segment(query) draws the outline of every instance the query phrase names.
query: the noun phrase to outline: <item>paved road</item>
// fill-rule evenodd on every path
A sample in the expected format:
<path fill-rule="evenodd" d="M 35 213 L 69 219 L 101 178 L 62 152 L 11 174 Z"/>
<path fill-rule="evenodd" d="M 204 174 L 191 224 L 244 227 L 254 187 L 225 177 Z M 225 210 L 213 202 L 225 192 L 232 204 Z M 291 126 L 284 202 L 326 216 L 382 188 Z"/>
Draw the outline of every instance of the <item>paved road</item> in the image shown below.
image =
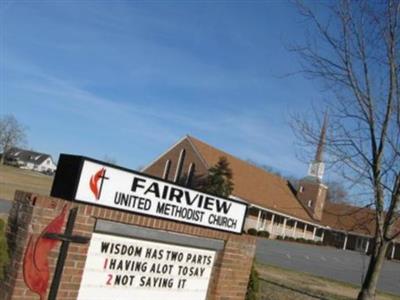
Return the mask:
<path fill-rule="evenodd" d="M 0 199 L 0 214 L 3 213 L 8 213 L 11 208 L 12 204 L 12 202 L 7 200 Z"/>
<path fill-rule="evenodd" d="M 361 253 L 350 251 L 345 251 L 328 247 L 322 247 L 272 240 L 258 239 L 256 254 L 257 261 L 267 264 L 278 266 L 285 268 L 309 273 L 333 279 L 358 285 L 361 285 L 363 274 L 365 274 L 369 261 L 369 257 Z M 400 295 L 400 262 L 385 261 L 378 286 L 378 289 Z"/>

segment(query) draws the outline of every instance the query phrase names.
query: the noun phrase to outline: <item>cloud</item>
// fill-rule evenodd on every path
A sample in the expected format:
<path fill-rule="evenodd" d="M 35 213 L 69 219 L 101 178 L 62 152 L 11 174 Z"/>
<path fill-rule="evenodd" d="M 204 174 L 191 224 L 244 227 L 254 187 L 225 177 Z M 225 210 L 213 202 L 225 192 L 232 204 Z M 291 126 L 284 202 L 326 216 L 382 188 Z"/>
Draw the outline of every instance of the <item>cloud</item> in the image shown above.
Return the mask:
<path fill-rule="evenodd" d="M 183 110 L 178 107 L 168 107 L 169 99 L 160 99 L 151 101 L 160 105 L 143 105 L 143 99 L 126 99 L 112 100 L 80 87 L 79 83 L 69 81 L 51 74 L 34 64 L 9 55 L 6 62 L 1 65 L 14 74 L 18 77 L 7 85 L 44 96 L 42 106 L 50 107 L 87 118 L 103 118 L 105 114 L 109 117 L 113 116 L 118 119 L 141 118 L 143 122 L 148 123 L 152 121 L 175 124 L 184 127 L 218 133 L 231 131 L 244 136 L 251 137 L 256 141 L 263 136 L 261 129 L 266 125 L 262 117 L 255 114 L 246 114 L 237 110 L 216 111 L 208 110 L 212 114 L 206 115 L 202 112 L 197 112 L 193 110 Z"/>
<path fill-rule="evenodd" d="M 38 107 L 60 119 L 66 116 L 75 123 L 81 125 L 82 131 L 94 132 L 108 124 L 108 134 L 119 137 L 136 136 L 142 144 L 152 145 L 156 149 L 172 143 L 185 133 L 191 133 L 205 140 L 240 156 L 275 165 L 276 159 L 293 160 L 293 155 L 287 141 L 287 128 L 277 121 L 276 106 L 283 104 L 275 101 L 262 99 L 274 83 L 266 80 L 264 67 L 251 68 L 247 63 L 257 51 L 244 31 L 240 31 L 237 25 L 229 23 L 220 24 L 216 14 L 210 24 L 198 24 L 199 20 L 180 22 L 170 16 L 160 16 L 152 11 L 128 7 L 129 12 L 122 14 L 125 9 L 122 3 L 117 14 L 101 7 L 93 6 L 78 14 L 86 18 L 75 18 L 76 7 L 70 7 L 70 12 L 64 12 L 64 6 L 59 6 L 58 11 L 34 10 L 33 19 L 46 20 L 34 27 L 37 33 L 43 28 L 44 35 L 31 33 L 24 36 L 21 45 L 32 44 L 39 49 L 12 48 L 7 46 L 7 58 L 2 65 L 13 78 L 7 81 L 8 93 L 14 95 L 15 107 L 27 105 Z M 56 30 L 48 30 L 49 24 L 56 24 Z M 103 93 L 104 87 L 110 87 L 111 92 Z M 237 51 L 237 49 L 251 49 L 251 51 Z M 262 100 L 264 105 L 254 104 Z M 75 125 L 63 123 L 63 127 Z M 17 41 L 20 35 L 14 34 Z"/>
<path fill-rule="evenodd" d="M 188 133 L 193 133 L 209 142 L 220 141 L 215 144 L 245 159 L 250 158 L 262 163 L 266 163 L 285 171 L 299 164 L 286 163 L 292 160 L 293 155 L 292 150 L 288 147 L 287 134 L 287 129 L 277 127 L 272 120 L 268 120 L 263 112 L 246 111 L 240 107 L 218 111 L 210 109 L 207 114 L 202 111 L 169 106 L 168 99 L 160 99 L 144 105 L 142 99 L 139 101 L 123 99 L 116 100 L 101 96 L 82 87 L 78 83 L 69 81 L 56 76 L 29 62 L 10 56 L 5 67 L 17 77 L 7 86 L 22 90 L 36 99 L 40 99 L 40 103 L 35 100 L 35 105 L 39 105 L 49 113 L 57 115 L 68 115 L 71 120 L 82 123 L 83 128 L 87 127 L 86 130 L 95 130 L 95 128 L 103 128 L 105 122 L 117 136 L 134 136 L 145 144 L 161 145 L 165 146 L 174 142 L 182 135 Z M 20 101 L 30 101 L 28 98 Z"/>

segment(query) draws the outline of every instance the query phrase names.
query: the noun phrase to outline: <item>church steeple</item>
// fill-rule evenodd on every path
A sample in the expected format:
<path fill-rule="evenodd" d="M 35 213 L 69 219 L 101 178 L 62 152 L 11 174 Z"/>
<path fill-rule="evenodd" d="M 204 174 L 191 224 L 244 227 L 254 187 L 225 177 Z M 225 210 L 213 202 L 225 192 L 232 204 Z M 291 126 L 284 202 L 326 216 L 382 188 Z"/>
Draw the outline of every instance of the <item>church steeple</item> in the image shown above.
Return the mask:
<path fill-rule="evenodd" d="M 325 143 L 327 126 L 327 119 L 328 121 L 327 113 L 325 113 L 323 123 L 320 134 L 319 142 L 317 148 L 316 156 L 315 157 L 315 161 L 322 162 L 323 160 L 323 152 Z"/>
<path fill-rule="evenodd" d="M 311 214 L 313 218 L 317 220 L 321 220 L 322 216 L 328 188 L 322 181 L 324 173 L 325 165 L 323 161 L 323 155 L 326 137 L 326 133 L 328 124 L 328 118 L 327 113 L 325 113 L 314 160 L 310 164 L 308 172 L 308 176 L 300 180 L 299 185 L 299 189 L 297 192 L 297 197 Z"/>
<path fill-rule="evenodd" d="M 327 117 L 327 113 L 325 113 L 322 127 L 321 128 L 320 136 L 314 161 L 311 162 L 309 167 L 308 174 L 310 176 L 315 179 L 319 181 L 323 181 L 322 180 L 324 173 L 325 166 L 323 162 L 323 152 L 325 143 L 327 126 L 328 119 Z"/>

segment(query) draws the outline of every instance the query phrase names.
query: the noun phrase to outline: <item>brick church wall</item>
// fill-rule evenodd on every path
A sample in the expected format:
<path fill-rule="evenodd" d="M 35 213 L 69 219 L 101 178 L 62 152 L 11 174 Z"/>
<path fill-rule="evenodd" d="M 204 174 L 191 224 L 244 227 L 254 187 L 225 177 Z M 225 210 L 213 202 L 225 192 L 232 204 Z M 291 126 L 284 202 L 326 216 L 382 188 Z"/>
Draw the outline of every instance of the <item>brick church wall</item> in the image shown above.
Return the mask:
<path fill-rule="evenodd" d="M 144 170 L 144 173 L 154 176 L 161 177 L 164 172 L 165 165 L 167 160 L 171 161 L 170 171 L 167 180 L 173 181 L 177 166 L 181 150 L 185 149 L 185 158 L 183 163 L 182 170 L 181 178 L 186 178 L 188 170 L 191 163 L 195 163 L 195 175 L 202 175 L 207 174 L 208 170 L 204 163 L 194 151 L 193 147 L 187 139 L 183 140 L 169 151 L 164 154 L 155 162 L 149 166 Z"/>

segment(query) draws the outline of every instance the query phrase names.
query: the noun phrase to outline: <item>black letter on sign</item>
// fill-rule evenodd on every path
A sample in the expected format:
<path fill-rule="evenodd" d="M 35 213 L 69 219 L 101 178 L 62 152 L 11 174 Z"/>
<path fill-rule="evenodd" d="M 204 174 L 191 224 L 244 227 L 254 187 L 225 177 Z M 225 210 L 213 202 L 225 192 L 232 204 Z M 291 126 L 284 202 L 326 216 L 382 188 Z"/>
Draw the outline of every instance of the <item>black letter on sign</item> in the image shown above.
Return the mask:
<path fill-rule="evenodd" d="M 140 188 L 144 188 L 144 186 L 137 183 L 140 181 L 143 182 L 147 181 L 145 179 L 141 179 L 141 178 L 134 177 L 134 178 L 131 189 L 132 192 L 135 192 L 138 187 Z"/>

